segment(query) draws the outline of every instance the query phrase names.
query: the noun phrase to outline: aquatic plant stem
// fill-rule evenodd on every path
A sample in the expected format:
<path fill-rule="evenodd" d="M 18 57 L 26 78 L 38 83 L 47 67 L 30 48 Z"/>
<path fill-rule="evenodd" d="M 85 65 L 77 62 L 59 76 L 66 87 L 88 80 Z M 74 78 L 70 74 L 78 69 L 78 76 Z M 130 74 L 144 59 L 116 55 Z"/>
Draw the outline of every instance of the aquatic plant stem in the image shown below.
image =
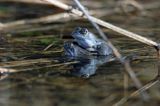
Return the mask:
<path fill-rule="evenodd" d="M 109 23 L 99 19 L 92 16 L 89 17 L 93 20 L 92 21 L 102 26 L 112 30 L 126 36 L 141 42 L 151 46 L 157 47 L 158 45 L 159 44 L 151 40 L 139 35 L 134 33 L 121 28 L 113 25 L 114 24 Z M 88 17 L 84 16 L 83 12 L 73 8 L 73 7 L 63 3 L 57 0 L 44 0 L 42 1 L 47 1 L 56 6 L 72 13 L 81 17 L 86 18 Z"/>
<path fill-rule="evenodd" d="M 151 40 L 142 36 L 126 30 L 116 26 L 108 22 L 106 22 L 97 18 L 96 18 L 92 16 L 90 16 L 90 19 L 94 22 L 102 26 L 112 30 L 116 32 L 131 38 L 143 43 L 153 47 L 157 49 L 159 56 L 158 54 L 159 58 L 158 56 L 159 59 L 158 66 L 158 76 L 160 76 L 160 48 L 158 43 Z M 68 5 L 56 0 L 44 0 L 42 1 L 47 1 L 56 6 L 72 13 L 78 16 L 85 18 L 87 18 L 86 15 L 83 14 L 83 12 L 73 8 L 73 7 Z M 115 50 L 114 50 L 115 52 L 117 51 Z M 120 55 L 119 56 L 120 58 Z"/>
<path fill-rule="evenodd" d="M 17 71 L 18 70 L 12 69 L 11 69 L 0 67 L 0 76 L 5 73 L 13 73 Z"/>
<path fill-rule="evenodd" d="M 121 58 L 122 60 L 122 57 L 120 53 L 118 51 L 109 40 L 107 37 L 96 23 L 94 22 L 93 21 L 91 17 L 88 12 L 87 12 L 83 6 L 78 0 L 74 0 L 77 5 L 81 11 L 82 11 L 89 21 L 97 31 L 100 35 L 107 43 L 111 48 L 118 59 L 120 59 L 122 62 Z"/>
<path fill-rule="evenodd" d="M 119 101 L 112 106 L 121 106 L 131 98 L 136 96 L 140 93 L 138 92 L 143 92 L 147 90 L 156 84 L 160 83 L 159 82 L 159 80 L 157 76 L 155 79 L 154 77 L 154 79 L 150 81 L 145 85 L 141 88 L 132 93 L 127 96 L 124 97 Z"/>
<path fill-rule="evenodd" d="M 74 0 L 74 1 L 77 5 L 78 8 L 82 11 L 89 21 L 94 27 L 98 32 L 103 39 L 104 39 L 111 48 L 112 49 L 114 54 L 125 67 L 125 69 L 129 75 L 132 79 L 138 89 L 142 87 L 142 85 L 131 68 L 129 62 L 130 61 L 127 61 L 124 59 L 123 58 L 121 54 L 120 54 L 116 48 L 110 41 L 100 28 L 95 22 L 94 23 L 90 16 L 88 12 L 86 11 L 84 7 L 79 1 L 80 0 Z"/>

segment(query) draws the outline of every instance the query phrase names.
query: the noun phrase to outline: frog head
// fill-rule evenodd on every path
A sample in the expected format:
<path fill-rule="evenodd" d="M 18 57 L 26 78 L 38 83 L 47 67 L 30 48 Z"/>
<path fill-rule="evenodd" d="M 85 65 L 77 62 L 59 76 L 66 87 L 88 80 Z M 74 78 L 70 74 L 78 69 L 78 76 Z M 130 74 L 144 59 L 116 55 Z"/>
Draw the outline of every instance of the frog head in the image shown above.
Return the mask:
<path fill-rule="evenodd" d="M 86 28 L 76 27 L 78 28 L 75 28 L 71 35 L 72 35 L 73 38 L 77 40 L 85 40 L 86 37 L 88 33 L 88 29 Z"/>
<path fill-rule="evenodd" d="M 84 28 L 79 27 L 75 28 L 76 29 L 72 32 L 71 36 L 72 35 L 75 41 L 76 42 L 80 45 L 79 46 L 83 47 L 85 49 L 92 48 L 95 44 L 95 40 L 93 36 L 95 36 L 90 32 L 89 32 L 87 28 Z"/>
<path fill-rule="evenodd" d="M 107 55 L 112 54 L 112 51 L 108 45 L 109 44 L 104 43 L 106 42 L 95 37 L 93 33 L 89 32 L 86 28 L 76 27 L 78 28 L 75 28 L 71 35 L 73 36 L 74 40 L 69 43 L 64 44 L 64 47 L 66 55 L 73 56 L 79 56 L 83 54 L 89 54 L 96 53 L 98 55 Z"/>

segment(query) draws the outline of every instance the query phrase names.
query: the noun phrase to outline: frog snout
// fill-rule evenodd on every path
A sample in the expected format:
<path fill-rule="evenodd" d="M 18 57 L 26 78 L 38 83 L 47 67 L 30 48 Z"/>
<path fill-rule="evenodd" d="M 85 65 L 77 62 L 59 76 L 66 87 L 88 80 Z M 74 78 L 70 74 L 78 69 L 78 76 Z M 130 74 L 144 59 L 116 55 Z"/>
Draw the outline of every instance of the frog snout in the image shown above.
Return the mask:
<path fill-rule="evenodd" d="M 80 32 L 84 37 L 88 32 L 87 28 L 82 28 Z"/>

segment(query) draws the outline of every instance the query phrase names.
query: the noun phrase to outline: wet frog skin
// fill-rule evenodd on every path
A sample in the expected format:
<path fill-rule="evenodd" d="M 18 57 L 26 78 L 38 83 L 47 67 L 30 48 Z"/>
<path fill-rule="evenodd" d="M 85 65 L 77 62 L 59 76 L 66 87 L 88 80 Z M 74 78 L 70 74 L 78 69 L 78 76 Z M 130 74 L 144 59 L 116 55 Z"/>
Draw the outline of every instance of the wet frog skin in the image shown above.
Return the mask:
<path fill-rule="evenodd" d="M 97 38 L 96 37 L 93 33 L 89 32 L 88 29 L 79 27 L 78 27 L 71 33 L 73 34 L 71 34 L 74 39 L 73 41 L 69 41 L 64 43 L 64 49 L 65 55 L 70 56 L 76 56 L 74 57 L 80 56 L 78 57 L 90 55 L 105 56 L 112 54 L 112 50 L 111 49 L 107 44 L 108 43 L 104 43 L 106 42 L 102 40 Z"/>

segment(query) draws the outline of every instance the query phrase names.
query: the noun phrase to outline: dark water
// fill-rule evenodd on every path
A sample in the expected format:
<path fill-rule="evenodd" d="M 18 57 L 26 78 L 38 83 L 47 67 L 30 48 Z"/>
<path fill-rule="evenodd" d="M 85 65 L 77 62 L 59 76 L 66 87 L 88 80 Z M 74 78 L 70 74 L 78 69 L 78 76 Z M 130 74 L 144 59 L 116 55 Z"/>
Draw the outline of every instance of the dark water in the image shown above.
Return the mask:
<path fill-rule="evenodd" d="M 157 65 L 156 52 L 153 48 L 108 30 L 104 29 L 105 33 L 108 33 L 109 37 L 113 43 L 123 55 L 132 57 L 131 65 L 138 79 L 141 81 L 142 85 L 148 84 L 146 92 L 150 100 L 144 101 L 140 95 L 135 93 L 137 89 L 131 78 L 124 73 L 124 66 L 119 63 L 118 61 L 113 58 L 107 57 L 95 57 L 75 59 L 67 58 L 63 56 L 63 41 L 68 39 L 71 32 L 76 26 L 84 26 L 96 33 L 96 32 L 87 21 L 73 21 L 73 20 L 68 23 L 53 23 L 42 25 L 34 25 L 37 27 L 44 26 L 42 27 L 52 26 L 48 29 L 35 31 L 17 31 L 8 32 L 3 36 L 7 36 L 0 48 L 0 66 L 18 70 L 20 72 L 16 73 L 6 74 L 1 76 L 0 85 L 0 106 L 109 106 L 113 105 L 132 106 L 159 106 L 160 102 L 160 89 L 159 82 L 156 78 L 157 74 Z M 103 19 L 116 25 L 147 37 L 159 43 L 160 25 L 159 18 L 159 8 L 146 9 L 147 15 L 128 16 L 122 13 L 115 13 L 108 16 L 100 17 Z M 3 16 L 4 8 L 4 4 L 0 5 L 1 20 L 6 21 L 3 19 L 10 20 L 21 19 L 23 15 L 21 17 L 17 16 L 13 19 Z M 42 51 L 51 43 L 54 45 L 46 51 Z M 50 14 L 51 10 L 48 7 L 48 12 L 44 14 Z M 63 40 L 58 36 L 63 34 Z M 8 10 L 4 10 L 10 12 L 15 12 L 15 10 L 10 11 Z M 6 8 L 10 8 L 10 4 L 9 6 Z M 26 14 L 32 14 L 26 12 Z"/>

